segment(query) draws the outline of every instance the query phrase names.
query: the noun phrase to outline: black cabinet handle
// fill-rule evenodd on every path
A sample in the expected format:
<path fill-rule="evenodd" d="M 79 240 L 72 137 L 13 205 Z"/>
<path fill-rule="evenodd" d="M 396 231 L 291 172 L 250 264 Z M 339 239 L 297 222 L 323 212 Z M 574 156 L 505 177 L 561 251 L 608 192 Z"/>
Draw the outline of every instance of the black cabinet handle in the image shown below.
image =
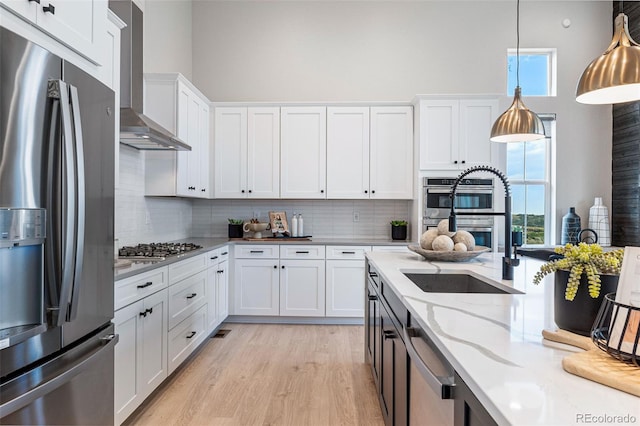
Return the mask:
<path fill-rule="evenodd" d="M 147 313 L 145 310 L 144 312 L 140 312 L 139 315 L 139 316 L 144 317 L 148 316 L 147 315 Z"/>
<path fill-rule="evenodd" d="M 197 293 L 192 293 L 188 296 L 186 296 L 187 299 L 191 299 L 197 296 Z"/>
<path fill-rule="evenodd" d="M 191 339 L 193 337 L 197 334 L 195 331 L 193 331 L 187 336 L 186 337 L 187 339 Z"/>
<path fill-rule="evenodd" d="M 390 339 L 395 339 L 397 336 L 395 332 L 390 330 L 386 330 L 384 331 L 383 332 L 384 338 L 385 340 Z"/>
<path fill-rule="evenodd" d="M 461 163 L 464 164 L 466 163 L 466 160 L 462 160 Z"/>
<path fill-rule="evenodd" d="M 206 189 L 202 188 L 201 191 L 202 192 L 206 192 Z"/>
<path fill-rule="evenodd" d="M 47 13 L 47 12 L 52 14 L 53 16 L 55 13 L 55 9 L 54 5 L 50 3 L 49 5 L 42 8 L 43 10 L 43 12 Z"/>
<path fill-rule="evenodd" d="M 151 314 L 153 313 L 153 308 L 149 308 L 145 310 L 146 313 Z"/>
<path fill-rule="evenodd" d="M 147 283 L 141 285 L 137 285 L 137 288 L 140 289 L 148 287 L 152 285 L 154 283 L 150 281 L 149 282 L 145 282 Z"/>
<path fill-rule="evenodd" d="M 265 251 L 261 250 L 251 250 L 250 253 L 255 254 L 263 253 Z"/>
<path fill-rule="evenodd" d="M 214 260 L 218 258 L 218 256 L 214 256 L 210 258 L 210 260 Z"/>
<path fill-rule="evenodd" d="M 373 301 L 378 300 L 378 296 L 374 295 L 369 295 L 368 298 L 368 300 Z"/>
<path fill-rule="evenodd" d="M 224 252 L 222 253 L 220 254 L 222 255 L 228 255 L 228 252 Z"/>
<path fill-rule="evenodd" d="M 378 274 L 375 272 L 369 272 L 370 277 L 378 277 Z"/>
<path fill-rule="evenodd" d="M 219 274 L 223 273 L 225 271 L 223 270 L 217 270 L 216 272 Z"/>
<path fill-rule="evenodd" d="M 456 160 L 454 160 L 454 164 L 458 164 L 458 161 Z"/>
<path fill-rule="evenodd" d="M 355 254 L 355 251 L 342 251 L 342 254 Z"/>
<path fill-rule="evenodd" d="M 296 254 L 309 254 L 309 251 L 296 251 Z"/>

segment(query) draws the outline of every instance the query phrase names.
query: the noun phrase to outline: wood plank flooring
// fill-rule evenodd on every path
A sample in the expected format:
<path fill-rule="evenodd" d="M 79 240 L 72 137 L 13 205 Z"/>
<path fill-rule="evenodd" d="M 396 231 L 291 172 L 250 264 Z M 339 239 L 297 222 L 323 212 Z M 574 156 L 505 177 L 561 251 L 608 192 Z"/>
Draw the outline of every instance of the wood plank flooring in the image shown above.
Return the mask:
<path fill-rule="evenodd" d="M 362 326 L 251 324 L 224 324 L 223 329 L 232 330 L 223 338 L 210 338 L 194 358 L 165 382 L 127 421 L 126 425 L 311 425 L 315 426 L 350 425 L 383 426 L 383 421 L 369 365 L 364 362 L 363 347 L 364 332 Z"/>

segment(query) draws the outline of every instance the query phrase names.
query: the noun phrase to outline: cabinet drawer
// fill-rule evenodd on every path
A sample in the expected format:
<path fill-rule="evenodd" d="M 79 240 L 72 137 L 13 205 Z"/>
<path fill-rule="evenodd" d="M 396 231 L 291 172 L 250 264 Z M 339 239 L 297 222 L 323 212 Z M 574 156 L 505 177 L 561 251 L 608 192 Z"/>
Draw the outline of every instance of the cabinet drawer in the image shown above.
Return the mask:
<path fill-rule="evenodd" d="M 229 256 L 229 246 L 224 246 L 216 249 L 212 250 L 205 255 L 207 263 L 207 267 L 215 266 L 219 263 L 223 261 L 228 260 Z"/>
<path fill-rule="evenodd" d="M 303 245 L 287 245 L 285 246 L 280 246 L 280 259 L 325 259 L 325 246 Z"/>
<path fill-rule="evenodd" d="M 206 306 L 203 306 L 180 323 L 173 329 L 169 331 L 168 338 L 168 371 L 170 375 L 193 351 L 206 337 L 206 315 L 207 313 Z"/>
<path fill-rule="evenodd" d="M 116 310 L 135 302 L 168 286 L 168 268 L 165 266 L 124 279 L 115 282 L 114 299 L 114 309 Z"/>
<path fill-rule="evenodd" d="M 352 260 L 364 260 L 365 256 L 365 252 L 371 251 L 371 246 L 326 246 L 326 259 L 329 260 L 339 259 Z"/>
<path fill-rule="evenodd" d="M 169 265 L 169 282 L 171 286 L 189 276 L 204 270 L 207 266 L 208 257 L 204 254 L 197 256 Z"/>
<path fill-rule="evenodd" d="M 237 245 L 234 250 L 235 250 L 235 258 L 263 258 L 278 259 L 279 255 L 279 249 L 278 245 Z"/>
<path fill-rule="evenodd" d="M 203 305 L 206 300 L 206 291 L 207 271 L 201 271 L 195 275 L 191 276 L 180 282 L 174 285 L 169 287 L 169 329 L 171 329 Z"/>

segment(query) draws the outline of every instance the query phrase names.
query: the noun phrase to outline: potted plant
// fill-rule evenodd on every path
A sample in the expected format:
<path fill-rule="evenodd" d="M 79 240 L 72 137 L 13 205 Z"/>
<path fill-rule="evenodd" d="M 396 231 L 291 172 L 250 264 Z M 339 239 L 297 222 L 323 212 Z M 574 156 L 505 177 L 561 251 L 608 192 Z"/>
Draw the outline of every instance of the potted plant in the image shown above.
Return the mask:
<path fill-rule="evenodd" d="M 589 335 L 605 294 L 616 292 L 624 251 L 621 249 L 605 252 L 599 244 L 592 244 L 580 243 L 576 245 L 570 244 L 554 249 L 559 256 L 541 266 L 534 278 L 534 284 L 539 284 L 543 277 L 553 272 L 555 276 L 554 289 L 554 316 L 556 324 L 559 328 L 583 335 Z"/>
<path fill-rule="evenodd" d="M 393 220 L 390 222 L 391 226 L 391 235 L 393 240 L 406 240 L 407 236 L 407 228 L 408 222 L 404 220 Z"/>
<path fill-rule="evenodd" d="M 243 220 L 241 219 L 235 219 L 229 218 L 228 221 L 229 222 L 228 227 L 228 237 L 231 238 L 242 238 L 243 236 Z"/>

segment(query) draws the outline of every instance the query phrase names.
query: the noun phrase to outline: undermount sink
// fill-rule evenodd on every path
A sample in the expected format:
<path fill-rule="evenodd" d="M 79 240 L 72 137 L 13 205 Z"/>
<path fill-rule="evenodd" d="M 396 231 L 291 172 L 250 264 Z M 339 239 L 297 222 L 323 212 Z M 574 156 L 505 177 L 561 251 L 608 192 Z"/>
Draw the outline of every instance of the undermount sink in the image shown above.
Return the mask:
<path fill-rule="evenodd" d="M 522 292 L 512 288 L 500 288 L 468 274 L 456 274 L 408 273 L 403 274 L 412 281 L 419 288 L 424 292 L 437 293 L 483 293 L 506 294 L 523 294 Z"/>

